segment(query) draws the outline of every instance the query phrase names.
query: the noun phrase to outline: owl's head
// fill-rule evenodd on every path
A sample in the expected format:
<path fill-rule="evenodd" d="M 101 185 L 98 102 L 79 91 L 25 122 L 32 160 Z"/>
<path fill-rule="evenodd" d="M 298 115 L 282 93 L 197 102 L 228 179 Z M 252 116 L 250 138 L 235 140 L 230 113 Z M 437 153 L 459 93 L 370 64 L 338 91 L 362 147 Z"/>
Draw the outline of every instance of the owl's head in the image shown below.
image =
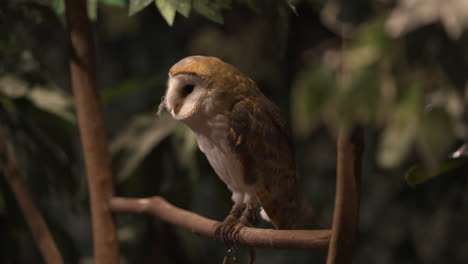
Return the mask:
<path fill-rule="evenodd" d="M 206 112 L 219 106 L 228 106 L 231 102 L 235 101 L 237 97 L 241 95 L 246 83 L 253 83 L 249 78 L 244 75 L 233 66 L 214 57 L 196 56 L 190 56 L 181 60 L 171 67 L 169 71 L 169 76 L 168 85 L 165 96 L 160 106 L 160 110 L 165 109 L 170 112 L 173 118 L 180 120 L 186 119 L 201 111 Z"/>

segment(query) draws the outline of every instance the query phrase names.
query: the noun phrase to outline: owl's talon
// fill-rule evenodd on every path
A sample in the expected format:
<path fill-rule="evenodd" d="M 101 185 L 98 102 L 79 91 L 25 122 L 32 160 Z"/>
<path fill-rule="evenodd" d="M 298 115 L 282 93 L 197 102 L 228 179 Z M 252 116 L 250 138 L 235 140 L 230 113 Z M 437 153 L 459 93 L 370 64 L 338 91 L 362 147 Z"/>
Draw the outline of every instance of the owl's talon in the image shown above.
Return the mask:
<path fill-rule="evenodd" d="M 239 240 L 239 236 L 241 229 L 245 227 L 243 224 L 238 224 L 236 225 L 235 225 L 230 235 L 231 235 L 231 241 L 234 243 L 238 243 L 240 239 Z"/>
<path fill-rule="evenodd" d="M 215 231 L 215 238 L 224 242 L 226 245 L 231 246 L 233 245 L 229 235 L 236 224 L 237 223 L 226 223 L 222 222 L 224 223 L 219 224 Z"/>
<path fill-rule="evenodd" d="M 227 246 L 231 246 L 239 243 L 239 235 L 240 231 L 244 226 L 244 225 L 237 223 L 232 223 L 228 224 L 222 223 L 216 228 L 215 233 L 215 238 L 224 242 Z"/>

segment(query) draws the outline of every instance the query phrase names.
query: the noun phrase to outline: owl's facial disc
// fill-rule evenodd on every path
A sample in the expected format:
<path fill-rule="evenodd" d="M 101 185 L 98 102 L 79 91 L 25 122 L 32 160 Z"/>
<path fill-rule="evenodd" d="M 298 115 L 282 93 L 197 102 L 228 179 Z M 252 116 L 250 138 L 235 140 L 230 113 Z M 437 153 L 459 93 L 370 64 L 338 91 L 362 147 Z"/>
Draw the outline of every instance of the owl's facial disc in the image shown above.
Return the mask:
<path fill-rule="evenodd" d="M 181 74 L 173 76 L 169 75 L 168 87 L 165 98 L 165 107 L 171 114 L 175 119 L 182 120 L 187 118 L 194 114 L 197 110 L 198 106 L 203 95 L 206 91 L 203 80 L 199 77 L 195 75 L 189 74 Z"/>

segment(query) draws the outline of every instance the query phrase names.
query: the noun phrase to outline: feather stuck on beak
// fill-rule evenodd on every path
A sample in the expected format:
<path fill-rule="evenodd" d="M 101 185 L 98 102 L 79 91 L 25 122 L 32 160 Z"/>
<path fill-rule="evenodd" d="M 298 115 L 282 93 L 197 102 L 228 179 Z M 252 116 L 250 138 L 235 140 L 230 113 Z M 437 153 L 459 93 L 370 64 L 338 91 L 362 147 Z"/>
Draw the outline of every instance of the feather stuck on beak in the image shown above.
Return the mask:
<path fill-rule="evenodd" d="M 165 101 L 165 97 L 164 95 L 161 99 L 161 102 L 158 107 L 157 115 L 160 116 L 162 111 L 167 109 L 166 100 Z"/>

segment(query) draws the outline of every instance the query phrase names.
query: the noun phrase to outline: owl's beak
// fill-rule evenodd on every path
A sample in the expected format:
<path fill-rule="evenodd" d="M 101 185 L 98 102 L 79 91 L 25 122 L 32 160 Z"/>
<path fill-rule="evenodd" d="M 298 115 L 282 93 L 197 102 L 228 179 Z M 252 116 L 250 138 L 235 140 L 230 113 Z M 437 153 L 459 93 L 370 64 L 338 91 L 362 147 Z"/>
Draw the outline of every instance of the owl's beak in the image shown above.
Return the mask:
<path fill-rule="evenodd" d="M 161 102 L 158 107 L 157 115 L 159 116 L 162 112 L 163 110 L 167 110 L 173 117 L 177 116 L 181 108 L 182 104 L 180 103 L 173 103 L 172 107 L 171 109 L 170 103 L 168 104 L 166 95 L 165 97 L 164 95 L 161 100 Z"/>
<path fill-rule="evenodd" d="M 176 103 L 173 107 L 172 111 L 171 111 L 173 115 L 173 116 L 178 114 L 181 108 L 181 104 L 180 103 Z"/>

